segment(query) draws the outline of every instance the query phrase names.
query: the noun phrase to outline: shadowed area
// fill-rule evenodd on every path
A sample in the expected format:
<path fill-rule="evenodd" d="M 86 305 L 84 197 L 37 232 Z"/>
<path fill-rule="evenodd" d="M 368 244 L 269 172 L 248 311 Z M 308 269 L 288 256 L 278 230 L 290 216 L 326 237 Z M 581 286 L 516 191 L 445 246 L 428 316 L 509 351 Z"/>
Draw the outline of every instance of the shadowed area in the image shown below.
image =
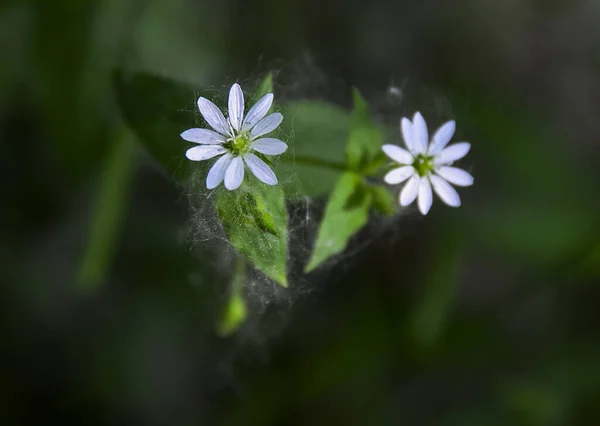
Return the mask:
<path fill-rule="evenodd" d="M 600 422 L 600 202 L 597 195 L 600 182 L 600 4 L 593 1 L 456 0 L 395 1 L 287 0 L 64 0 L 46 1 L 8 0 L 0 9 L 0 277 L 1 345 L 0 424 L 181 425 L 529 425 L 533 426 L 592 425 Z M 237 265 L 204 181 L 210 164 L 187 162 L 181 131 L 204 125 L 195 103 L 203 95 L 225 109 L 228 90 L 237 80 L 250 99 L 269 71 L 284 120 L 279 137 L 288 142 L 290 155 L 305 156 L 295 162 L 284 157 L 273 167 L 287 195 L 288 231 L 268 234 L 261 245 L 288 238 L 286 289 L 278 286 L 259 271 Z M 329 192 L 340 175 L 355 87 L 359 90 L 387 144 L 401 144 L 399 118 L 421 111 L 431 132 L 450 119 L 457 121 L 454 142 L 469 141 L 472 150 L 458 164 L 476 178 L 473 187 L 459 188 L 461 208 L 450 208 L 435 197 L 429 215 L 422 217 L 414 204 L 389 218 L 370 212 L 367 224 L 351 239 L 345 251 L 305 274 Z M 248 216 L 268 230 L 284 216 L 261 215 L 260 198 Z M 240 293 L 231 324 L 222 324 L 233 281 Z M 348 210 L 383 194 L 359 192 L 338 208 Z M 242 209 L 233 198 L 220 203 L 228 212 Z M 242 287 L 235 275 L 241 269 L 246 275 Z M 298 187 L 296 177 L 313 183 Z M 358 223 L 368 214 L 359 209 Z"/>

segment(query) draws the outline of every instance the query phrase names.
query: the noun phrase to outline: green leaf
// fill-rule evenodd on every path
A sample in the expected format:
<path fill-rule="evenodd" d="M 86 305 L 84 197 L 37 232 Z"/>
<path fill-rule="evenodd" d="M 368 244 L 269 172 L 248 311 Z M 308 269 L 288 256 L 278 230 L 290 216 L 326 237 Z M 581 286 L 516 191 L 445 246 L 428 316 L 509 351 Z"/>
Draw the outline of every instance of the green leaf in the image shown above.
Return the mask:
<path fill-rule="evenodd" d="M 183 154 L 189 145 L 179 137 L 181 132 L 194 126 L 200 117 L 195 100 L 202 94 L 198 90 L 170 80 L 145 74 L 128 74 L 118 71 L 114 77 L 115 88 L 124 117 L 138 135 L 149 152 L 178 180 L 185 181 L 189 178 L 193 167 L 208 169 L 212 162 L 193 163 L 187 160 Z M 234 247 L 246 256 L 253 265 L 283 286 L 287 286 L 286 271 L 287 239 L 287 215 L 282 186 L 270 187 L 261 183 L 257 183 L 251 187 L 247 186 L 237 191 L 218 191 L 215 198 L 215 204 L 221 220 Z M 267 90 L 272 78 L 268 77 L 260 85 L 259 90 Z"/>
<path fill-rule="evenodd" d="M 274 217 L 264 213 L 268 207 L 263 197 L 256 194 L 252 195 L 249 193 L 243 193 L 240 198 L 241 198 L 240 207 L 245 217 L 249 218 L 259 228 L 264 232 L 266 232 L 278 237 L 280 234 L 276 227 Z"/>
<path fill-rule="evenodd" d="M 212 162 L 195 163 L 186 160 L 184 151 L 191 146 L 180 138 L 181 132 L 193 127 L 205 127 L 196 105 L 199 95 L 212 99 L 214 94 L 170 79 L 144 73 L 132 73 L 118 71 L 113 74 L 113 84 L 120 109 L 125 120 L 151 155 L 170 172 L 175 179 L 185 183 L 194 168 L 208 169 Z M 326 193 L 332 189 L 340 173 L 345 170 L 344 148 L 348 137 L 350 114 L 341 108 L 321 101 L 301 101 L 281 105 L 280 110 L 284 117 L 279 136 L 291 147 L 281 158 L 276 167 L 276 172 L 287 193 L 312 196 Z M 270 73 L 258 86 L 255 97 L 272 90 L 272 77 Z"/>
<path fill-rule="evenodd" d="M 360 94 L 358 90 L 354 87 L 353 92 L 354 107 L 351 120 L 349 137 L 346 146 L 346 157 L 347 163 L 352 170 L 360 171 L 365 165 L 370 164 L 380 151 L 382 140 L 382 135 L 378 128 L 374 126 L 371 120 L 367 104 Z"/>
<path fill-rule="evenodd" d="M 185 152 L 191 145 L 180 138 L 181 132 L 193 127 L 206 127 L 197 108 L 196 102 L 199 96 L 214 98 L 213 94 L 170 79 L 144 73 L 132 73 L 118 71 L 113 74 L 113 84 L 120 109 L 125 120 L 134 131 L 148 152 L 178 181 L 186 182 L 193 169 L 209 169 L 211 162 L 189 162 L 185 157 Z M 279 109 L 285 118 L 280 129 L 280 136 L 291 148 L 277 161 L 276 172 L 287 194 L 314 196 L 329 192 L 342 172 L 346 170 L 344 151 L 349 134 L 350 114 L 341 108 L 321 101 L 300 101 L 282 105 Z M 254 98 L 272 90 L 272 77 L 270 73 L 257 87 Z"/>
<path fill-rule="evenodd" d="M 347 139 L 350 122 L 350 113 L 334 105 L 319 101 L 301 101 L 282 105 L 280 111 L 284 117 L 281 127 L 280 138 L 289 144 L 288 152 L 282 156 L 277 168 L 277 174 L 285 188 L 287 194 L 315 196 L 323 194 L 332 190 L 340 174 L 346 170 L 344 151 Z"/>
<path fill-rule="evenodd" d="M 237 331 L 247 316 L 247 309 L 243 297 L 243 286 L 247 276 L 246 263 L 244 259 L 240 257 L 237 261 L 235 272 L 232 282 L 231 291 L 231 295 L 226 306 L 222 320 L 217 329 L 217 333 L 221 336 L 224 337 L 228 336 Z"/>
<path fill-rule="evenodd" d="M 266 77 L 260 82 L 256 89 L 254 93 L 254 99 L 257 100 L 261 98 L 263 96 L 269 93 L 273 93 L 273 82 L 272 73 L 268 73 Z"/>
<path fill-rule="evenodd" d="M 177 180 L 184 182 L 189 176 L 193 167 L 207 167 L 207 164 L 189 162 L 185 157 L 185 151 L 192 145 L 181 139 L 180 135 L 183 131 L 196 126 L 205 127 L 200 123 L 201 117 L 195 103 L 199 96 L 213 97 L 193 87 L 164 78 L 143 73 L 127 73 L 119 70 L 113 77 L 113 82 L 121 112 L 128 125 L 134 130 L 141 142 L 154 158 L 160 162 Z"/>
<path fill-rule="evenodd" d="M 369 185 L 369 190 L 372 196 L 373 202 L 373 206 L 374 210 L 380 214 L 387 216 L 392 216 L 397 210 L 396 201 L 393 194 L 389 189 L 382 186 L 376 185 Z"/>
<path fill-rule="evenodd" d="M 343 252 L 347 245 L 350 238 L 368 222 L 368 213 L 372 199 L 372 195 L 360 177 L 356 173 L 346 172 L 339 179 L 330 197 L 325 210 L 325 214 L 319 229 L 316 243 L 310 260 L 304 271 L 309 272 L 317 267 L 334 255 Z"/>
<path fill-rule="evenodd" d="M 218 190 L 215 196 L 215 207 L 233 246 L 241 253 L 257 268 L 284 287 L 287 286 L 286 268 L 287 250 L 287 214 L 282 186 L 270 186 L 257 182 L 245 182 L 237 191 Z"/>

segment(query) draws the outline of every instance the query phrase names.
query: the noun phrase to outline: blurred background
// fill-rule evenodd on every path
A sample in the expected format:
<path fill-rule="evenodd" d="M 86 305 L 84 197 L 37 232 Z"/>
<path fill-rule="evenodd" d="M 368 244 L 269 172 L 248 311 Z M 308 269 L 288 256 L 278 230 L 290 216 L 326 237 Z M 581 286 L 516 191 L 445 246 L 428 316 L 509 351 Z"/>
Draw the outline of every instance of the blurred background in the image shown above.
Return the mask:
<path fill-rule="evenodd" d="M 120 425 L 425 425 L 588 425 L 600 423 L 600 125 L 600 3 L 593 0 L 426 0 L 422 1 L 262 0 L 5 0 L 0 7 L 0 185 L 1 189 L 0 290 L 1 334 L 0 423 L 7 426 L 46 423 Z M 451 210 L 437 200 L 426 219 L 412 211 L 382 225 L 377 219 L 358 237 L 353 251 L 323 273 L 315 272 L 284 294 L 265 290 L 265 300 L 249 305 L 251 319 L 235 336 L 221 339 L 214 331 L 227 293 L 217 253 L 189 241 L 189 204 L 181 189 L 159 170 L 122 122 L 111 85 L 111 72 L 116 68 L 141 70 L 202 86 L 228 87 L 232 81 L 255 82 L 269 70 L 275 71 L 275 92 L 288 97 L 318 97 L 349 108 L 351 86 L 359 87 L 379 121 L 392 123 L 418 109 L 435 124 L 453 116 L 457 121 L 457 138 L 470 141 L 473 148 L 465 163 L 475 177 L 475 186 L 460 191 L 464 206 Z"/>

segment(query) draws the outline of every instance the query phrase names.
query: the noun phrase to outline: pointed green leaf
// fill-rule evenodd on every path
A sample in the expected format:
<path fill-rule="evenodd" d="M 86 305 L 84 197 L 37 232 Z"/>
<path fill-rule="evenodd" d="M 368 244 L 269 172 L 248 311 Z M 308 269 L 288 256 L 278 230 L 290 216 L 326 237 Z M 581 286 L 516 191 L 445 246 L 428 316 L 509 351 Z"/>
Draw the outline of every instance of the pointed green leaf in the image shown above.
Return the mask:
<path fill-rule="evenodd" d="M 345 172 L 339 179 L 330 197 L 319 229 L 316 243 L 310 260 L 304 271 L 309 272 L 317 267 L 334 255 L 343 252 L 352 236 L 362 228 L 368 222 L 368 214 L 372 199 L 372 194 L 359 176 L 350 172 Z"/>
<path fill-rule="evenodd" d="M 287 194 L 292 194 L 313 196 L 323 194 L 332 190 L 338 178 L 346 169 L 344 151 L 347 139 L 350 120 L 350 114 L 345 110 L 334 105 L 319 101 L 301 101 L 284 104 L 279 110 L 284 116 L 279 137 L 288 144 L 289 148 L 285 155 L 281 155 L 277 170 L 277 174 L 285 188 Z"/>
<path fill-rule="evenodd" d="M 183 140 L 180 135 L 183 131 L 193 127 L 204 127 L 196 103 L 199 96 L 210 96 L 196 88 L 165 78 L 143 73 L 130 73 L 119 71 L 113 75 L 114 87 L 119 105 L 124 119 L 134 131 L 143 145 L 158 162 L 163 166 L 178 180 L 183 182 L 188 178 L 193 167 L 207 167 L 207 164 L 193 163 L 185 159 L 185 151 L 193 145 Z"/>
<path fill-rule="evenodd" d="M 217 211 L 232 244 L 238 252 L 242 253 L 255 267 L 284 287 L 287 286 L 286 270 L 287 248 L 287 214 L 282 186 L 270 186 L 254 181 L 245 184 L 236 191 L 219 190 L 215 195 L 215 204 Z"/>
<path fill-rule="evenodd" d="M 273 93 L 273 82 L 272 73 L 268 73 L 266 77 L 260 82 L 254 93 L 254 96 L 255 100 L 259 99 L 263 96 L 269 93 Z"/>
<path fill-rule="evenodd" d="M 356 87 L 353 91 L 354 108 L 351 119 L 349 137 L 346 146 L 346 159 L 347 163 L 351 169 L 358 171 L 371 162 L 380 151 L 382 140 L 382 135 L 379 129 L 375 127 L 370 118 L 368 106 L 360 94 Z"/>
<path fill-rule="evenodd" d="M 369 189 L 371 193 L 373 200 L 373 207 L 376 212 L 382 215 L 388 216 L 392 216 L 397 210 L 396 201 L 393 194 L 389 189 L 382 186 L 376 185 L 369 185 Z"/>

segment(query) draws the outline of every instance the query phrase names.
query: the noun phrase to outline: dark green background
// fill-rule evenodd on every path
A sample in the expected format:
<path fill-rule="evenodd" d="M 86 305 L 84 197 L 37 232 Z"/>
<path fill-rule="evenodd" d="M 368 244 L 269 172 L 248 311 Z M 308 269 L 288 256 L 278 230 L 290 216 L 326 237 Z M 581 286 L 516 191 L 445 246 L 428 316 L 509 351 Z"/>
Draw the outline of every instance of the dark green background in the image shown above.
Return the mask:
<path fill-rule="evenodd" d="M 600 6 L 594 1 L 457 0 L 453 1 L 230 0 L 226 1 L 156 0 L 12 0 L 0 5 L 0 224 L 0 339 L 0 423 L 6 425 L 41 424 L 232 425 L 592 425 L 600 421 L 600 292 L 600 221 L 598 191 L 600 180 Z M 277 99 L 321 99 L 349 109 L 354 85 L 370 103 L 376 121 L 395 126 L 399 118 L 419 109 L 434 127 L 450 117 L 457 120 L 457 138 L 472 142 L 472 151 L 462 163 L 475 177 L 475 186 L 459 190 L 464 206 L 452 210 L 437 200 L 426 219 L 412 210 L 389 221 L 375 218 L 353 243 L 346 256 L 306 277 L 297 274 L 286 291 L 261 282 L 247 292 L 251 317 L 236 337 L 221 340 L 214 332 L 224 300 L 229 274 L 218 245 L 187 237 L 195 231 L 186 192 L 161 171 L 122 123 L 111 84 L 111 73 L 116 67 L 168 76 L 222 94 L 234 80 L 251 88 L 268 71 L 274 71 Z M 298 254 L 306 256 L 310 234 L 294 240 Z M 322 202 L 312 200 L 313 220 L 322 215 Z"/>

